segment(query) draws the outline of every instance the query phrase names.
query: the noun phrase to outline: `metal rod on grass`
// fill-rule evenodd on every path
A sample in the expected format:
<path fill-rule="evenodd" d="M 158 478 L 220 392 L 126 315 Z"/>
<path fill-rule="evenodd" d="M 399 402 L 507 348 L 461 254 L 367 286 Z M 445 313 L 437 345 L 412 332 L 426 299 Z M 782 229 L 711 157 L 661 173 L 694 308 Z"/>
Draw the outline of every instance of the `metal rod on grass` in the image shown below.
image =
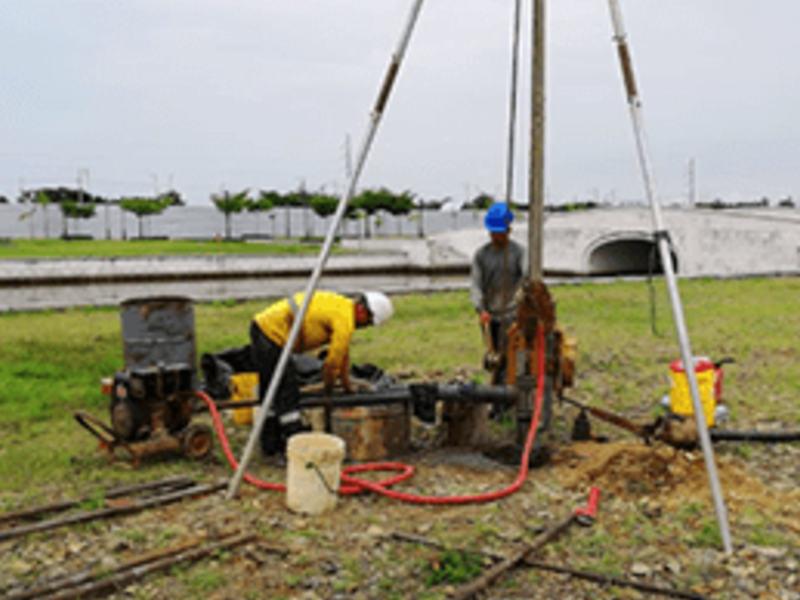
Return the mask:
<path fill-rule="evenodd" d="M 370 116 L 370 122 L 345 194 L 339 202 L 316 265 L 307 285 L 303 302 L 295 319 L 268 388 L 262 407 L 255 422 L 236 473 L 230 482 L 226 498 L 231 499 L 236 496 L 248 464 L 265 422 L 288 361 L 322 272 L 331 250 L 332 244 L 347 206 L 354 194 L 356 186 L 397 75 L 412 32 L 424 0 L 415 0 L 403 32 L 386 73 L 373 110 Z"/>
<path fill-rule="evenodd" d="M 689 385 L 698 433 L 703 453 L 724 550 L 727 554 L 732 552 L 732 543 L 727 518 L 727 513 L 716 469 L 715 461 L 694 369 L 694 358 L 692 354 L 668 239 L 664 226 L 659 203 L 656 197 L 654 180 L 648 154 L 640 102 L 636 86 L 631 58 L 627 43 L 618 0 L 609 0 L 609 4 L 620 63 L 635 134 L 637 149 L 648 201 L 651 207 L 656 238 L 666 282 L 668 287 L 674 322 L 686 375 Z"/>

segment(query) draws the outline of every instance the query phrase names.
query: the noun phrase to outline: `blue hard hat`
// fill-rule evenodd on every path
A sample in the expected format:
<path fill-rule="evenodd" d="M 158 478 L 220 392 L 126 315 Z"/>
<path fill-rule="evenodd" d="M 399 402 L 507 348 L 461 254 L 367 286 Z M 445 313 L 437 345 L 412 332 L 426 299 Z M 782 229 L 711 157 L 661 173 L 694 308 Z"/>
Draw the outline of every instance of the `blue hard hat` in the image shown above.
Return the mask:
<path fill-rule="evenodd" d="M 513 220 L 514 216 L 507 203 L 503 202 L 499 202 L 492 205 L 487 212 L 485 219 L 485 225 L 488 230 L 493 233 L 498 233 L 507 232 L 510 224 Z"/>

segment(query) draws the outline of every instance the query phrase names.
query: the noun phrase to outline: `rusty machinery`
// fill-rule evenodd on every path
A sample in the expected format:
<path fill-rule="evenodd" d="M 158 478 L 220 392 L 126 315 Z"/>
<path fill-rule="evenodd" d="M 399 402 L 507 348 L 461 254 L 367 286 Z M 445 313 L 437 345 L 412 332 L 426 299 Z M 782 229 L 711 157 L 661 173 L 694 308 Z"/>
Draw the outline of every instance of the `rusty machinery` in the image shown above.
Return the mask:
<path fill-rule="evenodd" d="M 506 385 L 516 389 L 515 403 L 517 432 L 516 443 L 523 444 L 533 413 L 533 400 L 536 383 L 536 365 L 539 352 L 545 352 L 544 394 L 540 430 L 549 430 L 552 422 L 553 398 L 561 397 L 564 389 L 573 386 L 577 354 L 577 338 L 565 334 L 556 324 L 556 306 L 544 281 L 529 278 L 522 286 L 516 320 L 507 332 L 506 364 Z M 536 332 L 540 325 L 544 331 L 544 348 L 538 348 Z"/>
<path fill-rule="evenodd" d="M 213 443 L 212 431 L 207 425 L 191 423 L 194 407 L 194 393 L 197 388 L 194 318 L 191 300 L 177 296 L 128 300 L 121 305 L 121 314 L 125 367 L 103 382 L 103 391 L 109 398 L 110 425 L 84 411 L 75 413 L 75 419 L 100 440 L 101 447 L 113 455 L 118 448 L 127 451 L 135 465 L 142 457 L 169 452 L 178 452 L 192 458 L 202 458 L 209 454 Z"/>
<path fill-rule="evenodd" d="M 202 388 L 196 369 L 196 346 L 192 300 L 179 297 L 155 297 L 129 300 L 121 304 L 121 322 L 125 367 L 102 382 L 102 391 L 108 396 L 110 424 L 85 411 L 75 412 L 75 420 L 100 440 L 101 448 L 115 457 L 118 449 L 124 450 L 136 465 L 143 457 L 167 453 L 181 453 L 191 458 L 203 458 L 212 450 L 212 429 L 205 425 L 192 422 L 193 415 L 204 407 L 195 403 L 196 391 Z M 526 379 L 519 377 L 507 385 L 483 386 L 474 384 L 430 383 L 399 385 L 367 392 L 330 397 L 304 393 L 299 406 L 304 409 L 323 407 L 326 411 L 363 407 L 403 404 L 421 420 L 431 423 L 436 421 L 436 402 L 444 401 L 466 404 L 485 403 L 511 404 L 520 398 L 520 386 Z M 562 361 L 551 367 L 553 385 L 548 389 L 558 391 L 565 382 L 571 381 L 572 363 Z M 218 408 L 240 408 L 260 402 L 226 402 L 221 398 L 216 398 Z M 563 344 L 561 334 L 556 331 L 553 338 L 560 348 Z"/>

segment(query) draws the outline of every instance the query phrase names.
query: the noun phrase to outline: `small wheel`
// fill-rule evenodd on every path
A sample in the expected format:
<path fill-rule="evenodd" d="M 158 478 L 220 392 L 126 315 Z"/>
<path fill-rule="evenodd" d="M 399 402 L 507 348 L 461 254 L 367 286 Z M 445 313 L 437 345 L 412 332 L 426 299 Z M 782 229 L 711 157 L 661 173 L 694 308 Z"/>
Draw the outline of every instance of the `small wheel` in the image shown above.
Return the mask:
<path fill-rule="evenodd" d="M 209 454 L 213 446 L 213 434 L 211 428 L 205 425 L 191 425 L 181 433 L 181 438 L 182 450 L 187 457 L 197 460 L 204 458 Z"/>

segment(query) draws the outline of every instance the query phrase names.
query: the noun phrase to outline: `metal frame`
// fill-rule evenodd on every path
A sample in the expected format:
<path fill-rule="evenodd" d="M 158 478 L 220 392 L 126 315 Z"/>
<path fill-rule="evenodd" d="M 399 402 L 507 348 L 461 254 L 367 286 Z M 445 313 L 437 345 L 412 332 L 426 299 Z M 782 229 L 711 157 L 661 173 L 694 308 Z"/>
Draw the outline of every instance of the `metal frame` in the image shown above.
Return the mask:
<path fill-rule="evenodd" d="M 676 331 L 684 366 L 692 365 L 685 369 L 690 390 L 697 428 L 703 453 L 725 553 L 732 553 L 732 545 L 725 504 L 723 499 L 697 381 L 694 370 L 694 357 L 692 353 L 676 277 L 672 264 L 670 246 L 662 218 L 660 204 L 656 197 L 653 173 L 648 153 L 642 113 L 629 50 L 627 44 L 618 0 L 608 0 L 614 31 L 614 40 L 617 45 L 619 58 L 633 125 L 639 159 L 647 198 L 652 210 L 653 224 L 669 294 Z"/>
<path fill-rule="evenodd" d="M 341 219 L 352 196 L 397 74 L 423 1 L 415 0 L 404 31 L 382 85 L 360 153 L 346 193 L 339 203 L 317 264 L 309 281 L 302 306 L 294 323 L 265 397 L 264 406 L 252 431 L 235 476 L 231 479 L 227 494 L 229 499 L 235 496 L 267 416 L 296 338 L 327 259 Z M 544 164 L 545 110 L 545 0 L 533 0 L 532 83 L 529 190 L 529 282 L 543 282 Z M 609 4 L 616 42 L 633 125 L 646 193 L 651 207 L 656 238 L 668 287 L 675 326 L 684 365 L 693 365 L 694 361 L 671 257 L 671 252 L 658 201 L 648 154 L 641 109 L 618 0 L 609 0 Z M 701 444 L 725 552 L 732 552 L 730 532 L 697 382 L 693 368 L 686 368 L 687 375 Z M 516 76 L 517 26 L 515 21 L 514 46 L 514 79 Z M 509 153 L 513 153 L 513 132 L 509 132 Z M 510 197 L 511 171 L 508 172 L 507 198 Z M 515 106 L 512 96 L 511 113 L 512 128 Z M 519 1 L 516 2 L 515 20 L 519 15 Z M 512 95 L 515 96 L 515 83 L 512 79 Z M 509 155 L 509 166 L 514 158 Z"/>

